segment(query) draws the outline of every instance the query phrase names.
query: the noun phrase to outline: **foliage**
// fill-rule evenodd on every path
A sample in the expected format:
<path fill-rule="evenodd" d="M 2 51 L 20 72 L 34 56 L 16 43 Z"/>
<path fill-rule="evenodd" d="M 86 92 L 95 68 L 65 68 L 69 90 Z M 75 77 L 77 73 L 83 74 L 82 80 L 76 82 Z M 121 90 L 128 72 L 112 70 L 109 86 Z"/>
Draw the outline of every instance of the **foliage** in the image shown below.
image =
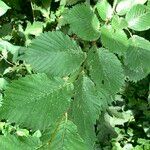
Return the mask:
<path fill-rule="evenodd" d="M 9 150 L 32 150 L 36 149 L 43 150 L 111 150 L 126 150 L 124 149 L 146 150 L 150 150 L 150 97 L 149 93 L 150 53 L 150 1 L 144 0 L 116 0 L 112 1 L 102 0 L 33 0 L 29 1 L 16 0 L 12 1 L 4 0 L 0 0 L 0 106 L 0 129 L 1 133 L 0 138 L 0 149 Z"/>

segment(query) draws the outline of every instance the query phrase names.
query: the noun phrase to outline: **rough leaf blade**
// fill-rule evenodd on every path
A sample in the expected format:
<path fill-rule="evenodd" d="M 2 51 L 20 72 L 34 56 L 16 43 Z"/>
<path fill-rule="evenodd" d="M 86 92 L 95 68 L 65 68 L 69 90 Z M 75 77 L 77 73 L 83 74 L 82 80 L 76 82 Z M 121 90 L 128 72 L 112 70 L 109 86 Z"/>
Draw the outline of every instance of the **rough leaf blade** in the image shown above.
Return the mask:
<path fill-rule="evenodd" d="M 134 6 L 138 4 L 143 4 L 148 0 L 120 0 L 120 1 L 117 6 L 116 9 L 117 13 L 120 15 L 124 15 Z"/>
<path fill-rule="evenodd" d="M 126 15 L 126 19 L 128 23 L 128 27 L 132 29 L 137 31 L 141 31 L 148 30 L 150 27 L 150 11 L 145 5 L 141 5 L 139 4 L 134 6 L 130 9 L 130 10 Z"/>
<path fill-rule="evenodd" d="M 27 63 L 31 64 L 31 65 L 35 71 L 48 74 L 48 75 L 55 76 L 64 76 L 68 75 L 72 73 L 78 69 L 82 63 L 84 59 L 84 54 L 78 45 L 66 35 L 61 32 L 57 31 L 53 32 L 50 32 L 44 33 L 37 37 L 28 48 L 26 52 L 25 59 Z"/>
<path fill-rule="evenodd" d="M 148 74 L 147 72 L 143 72 L 145 71 L 141 68 L 139 68 L 135 70 L 132 69 L 127 67 L 126 65 L 124 68 L 125 74 L 128 78 L 129 81 L 137 82 L 146 77 Z"/>
<path fill-rule="evenodd" d="M 127 51 L 125 60 L 125 64 L 128 68 L 130 70 L 134 70 L 132 71 L 137 73 L 137 75 L 136 76 L 139 74 L 139 75 L 138 79 L 137 76 L 136 79 L 140 80 L 139 79 L 141 78 L 142 80 L 142 78 L 150 73 L 150 64 L 149 66 L 150 58 L 150 42 L 147 40 L 141 37 L 135 35 L 131 39 L 130 37 L 129 43 L 129 47 Z M 140 75 L 139 73 L 137 72 L 140 72 Z M 130 71 L 129 73 L 131 74 Z"/>
<path fill-rule="evenodd" d="M 49 132 L 49 133 L 47 137 L 46 136 L 47 140 L 46 145 L 40 148 L 43 150 L 88 150 L 86 145 L 82 138 L 80 136 L 77 131 L 77 127 L 71 121 L 67 120 L 63 120 L 59 125 L 58 127 L 56 126 L 55 126 L 47 132 Z M 53 136 L 50 136 L 51 135 Z"/>
<path fill-rule="evenodd" d="M 101 18 L 106 21 L 112 18 L 113 10 L 111 6 L 108 2 L 107 0 L 103 0 L 99 2 L 98 2 L 96 6 L 98 13 Z"/>
<path fill-rule="evenodd" d="M 19 137 L 11 135 L 3 136 L 1 134 L 0 139 L 0 148 L 3 150 L 31 150 L 35 149 L 39 147 L 41 143 L 40 142 L 38 139 L 39 138 L 33 137 Z"/>
<path fill-rule="evenodd" d="M 98 49 L 94 49 L 94 48 L 89 52 L 88 59 L 88 63 L 91 79 L 95 82 L 96 86 L 97 86 L 107 91 L 108 91 L 109 95 L 114 94 L 119 91 L 124 82 L 124 76 L 122 67 L 120 62 L 116 56 L 112 53 L 103 48 Z"/>
<path fill-rule="evenodd" d="M 103 26 L 101 29 L 101 39 L 103 46 L 112 52 L 121 55 L 125 53 L 128 47 L 128 40 L 127 36 L 124 31 L 120 29 L 116 30 L 115 30 L 110 26 Z"/>
<path fill-rule="evenodd" d="M 5 92 L 3 104 L 0 110 L 0 117 L 3 118 L 7 119 L 11 122 L 15 122 L 22 125 L 33 129 L 34 130 L 39 129 L 43 130 L 52 123 L 54 122 L 66 112 L 68 108 L 70 103 L 72 86 L 71 85 L 66 83 L 61 79 L 60 78 L 50 79 L 44 74 L 40 74 L 36 75 L 31 75 L 20 79 L 15 81 L 7 88 Z"/>
<path fill-rule="evenodd" d="M 103 111 L 106 107 L 111 101 L 111 100 L 108 95 L 103 89 L 99 89 L 97 90 L 94 84 L 89 78 L 85 76 L 81 76 L 78 80 L 75 85 L 75 97 L 73 102 L 72 103 L 72 111 L 71 113 L 73 122 L 77 125 L 79 133 L 86 142 L 88 146 L 92 149 L 95 141 L 94 123 L 95 125 L 96 121 L 96 120 L 99 116 L 101 112 L 102 109 Z"/>
<path fill-rule="evenodd" d="M 100 35 L 99 30 L 99 25 L 100 27 L 99 21 L 95 14 L 93 12 L 89 5 L 83 4 L 79 4 L 70 9 L 67 16 L 66 17 L 67 21 L 70 25 L 71 31 L 76 34 L 76 35 L 84 40 L 89 41 L 97 40 L 98 39 Z"/>

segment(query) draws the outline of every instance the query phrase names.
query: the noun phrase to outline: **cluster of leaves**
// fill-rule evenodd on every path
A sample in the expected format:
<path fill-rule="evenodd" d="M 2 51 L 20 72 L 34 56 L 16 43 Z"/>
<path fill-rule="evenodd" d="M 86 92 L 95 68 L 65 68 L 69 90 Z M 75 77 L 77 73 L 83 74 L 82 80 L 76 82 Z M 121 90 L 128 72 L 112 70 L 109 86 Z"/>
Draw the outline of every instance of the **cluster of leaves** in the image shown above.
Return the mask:
<path fill-rule="evenodd" d="M 150 150 L 150 109 L 148 97 L 149 88 L 150 58 L 150 44 L 149 40 L 150 26 L 150 0 L 116 0 L 112 1 L 102 0 L 34 0 L 28 1 L 16 0 L 12 1 L 6 0 L 0 0 L 0 91 L 1 89 L 0 98 L 1 102 L 0 113 L 0 117 L 1 121 L 0 126 L 1 133 L 0 140 L 0 148 L 5 150 L 26 150 L 30 149 L 53 150 L 79 150 L 110 149 L 119 150 L 123 149 Z"/>

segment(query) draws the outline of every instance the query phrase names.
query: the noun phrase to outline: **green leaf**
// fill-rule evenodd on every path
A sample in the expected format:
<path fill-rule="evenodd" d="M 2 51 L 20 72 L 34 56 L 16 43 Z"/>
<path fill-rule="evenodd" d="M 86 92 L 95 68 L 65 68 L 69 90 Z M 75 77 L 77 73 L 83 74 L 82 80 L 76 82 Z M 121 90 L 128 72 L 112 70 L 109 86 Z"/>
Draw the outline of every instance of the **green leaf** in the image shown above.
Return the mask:
<path fill-rule="evenodd" d="M 129 47 L 127 51 L 125 61 L 125 65 L 131 70 L 132 70 L 137 73 L 137 76 L 139 75 L 139 77 L 136 77 L 139 81 L 139 79 L 144 77 L 144 75 L 147 76 L 149 72 L 150 74 L 150 67 L 149 63 L 150 57 L 150 42 L 143 38 L 135 35 L 133 37 L 129 39 Z"/>
<path fill-rule="evenodd" d="M 72 40 L 66 35 L 61 32 L 57 31 L 53 32 L 50 32 L 44 33 L 37 37 L 28 48 L 26 52 L 25 59 L 27 63 L 31 64 L 31 65 L 35 71 L 43 73 L 43 72 L 49 75 L 56 76 L 63 76 L 68 75 L 76 71 L 80 66 L 84 60 L 85 56 L 80 47 Z"/>
<path fill-rule="evenodd" d="M 0 95 L 0 108 L 2 106 L 3 96 L 1 92 Z M 0 126 L 0 128 L 1 128 L 1 127 Z"/>
<path fill-rule="evenodd" d="M 5 88 L 8 83 L 4 78 L 0 78 L 0 90 Z"/>
<path fill-rule="evenodd" d="M 51 129 L 51 134 L 45 133 L 48 134 L 49 139 L 45 145 L 44 147 L 43 145 L 43 150 L 88 150 L 86 145 L 82 138 L 80 136 L 77 132 L 77 128 L 72 122 L 68 120 L 65 120 L 61 122 L 58 127 L 56 126 L 52 128 L 54 129 Z"/>
<path fill-rule="evenodd" d="M 16 132 L 17 135 L 20 136 L 27 136 L 25 137 L 29 136 L 29 130 L 25 129 L 18 129 Z"/>
<path fill-rule="evenodd" d="M 0 110 L 0 114 L 1 118 L 3 118 L 7 119 L 11 122 L 15 122 L 22 125 L 33 129 L 34 130 L 38 129 L 43 130 L 47 127 L 52 123 L 54 122 L 66 112 L 69 106 L 71 97 L 72 85 L 65 82 L 62 79 L 58 78 L 50 79 L 44 74 L 38 74 L 36 75 L 31 75 L 20 79 L 15 81 L 11 84 L 7 88 L 4 93 L 4 98 L 3 105 Z"/>
<path fill-rule="evenodd" d="M 42 6 L 45 10 L 50 8 L 52 0 L 41 0 L 42 4 Z"/>
<path fill-rule="evenodd" d="M 103 26 L 101 29 L 101 41 L 104 47 L 109 49 L 111 52 L 116 53 L 120 55 L 124 54 L 126 51 L 128 47 L 128 40 L 127 36 L 124 31 L 120 29 L 116 30 L 114 29 L 110 26 Z"/>
<path fill-rule="evenodd" d="M 124 15 L 135 5 L 139 4 L 143 4 L 148 0 L 121 0 L 118 4 L 116 8 L 116 10 L 119 15 Z"/>
<path fill-rule="evenodd" d="M 100 35 L 99 30 L 100 24 L 98 19 L 92 10 L 92 9 L 89 5 L 83 4 L 78 4 L 69 10 L 68 15 L 66 17 L 67 22 L 70 24 L 71 31 L 77 35 L 79 37 L 84 40 L 89 41 L 93 41 L 98 39 Z"/>
<path fill-rule="evenodd" d="M 148 9 L 150 9 L 150 0 L 148 0 L 147 5 Z"/>
<path fill-rule="evenodd" d="M 0 17 L 6 13 L 9 8 L 10 10 L 10 7 L 5 4 L 2 0 L 0 0 Z"/>
<path fill-rule="evenodd" d="M 123 17 L 119 17 L 118 15 L 114 15 L 112 19 L 112 20 L 111 24 L 113 28 L 117 30 L 120 29 L 124 29 L 128 27 L 128 23 L 127 22 Z"/>
<path fill-rule="evenodd" d="M 103 89 L 107 91 L 108 91 L 109 94 L 112 95 L 119 91 L 119 90 L 122 86 L 124 82 L 124 76 L 122 67 L 120 62 L 116 56 L 112 53 L 103 48 L 99 48 L 101 49 L 91 49 L 91 50 L 88 55 L 88 63 L 90 75 L 92 79 L 98 87 Z"/>
<path fill-rule="evenodd" d="M 97 138 L 99 142 L 105 144 L 105 145 L 109 143 L 108 142 L 111 140 L 109 139 L 116 138 L 117 136 L 117 134 L 112 126 L 110 125 L 109 120 L 108 121 L 105 117 L 105 114 L 103 113 L 99 118 L 97 121 L 98 122 L 97 125 L 98 134 L 97 132 Z M 121 150 L 119 149 L 114 149 L 117 150 Z"/>
<path fill-rule="evenodd" d="M 137 70 L 129 69 L 130 67 L 129 68 L 126 66 L 125 66 L 124 70 L 125 72 L 126 77 L 127 76 L 130 81 L 137 82 L 146 77 L 148 74 L 147 72 L 143 72 L 145 71 L 141 68 L 135 69 Z"/>
<path fill-rule="evenodd" d="M 99 2 L 98 2 L 96 6 L 99 16 L 105 21 L 106 21 L 112 18 L 113 12 L 113 10 L 111 6 L 108 2 L 107 0 L 103 0 Z"/>
<path fill-rule="evenodd" d="M 143 150 L 141 149 L 149 150 L 150 148 L 150 140 L 146 139 L 138 138 L 138 141 L 137 141 L 139 145 L 138 145 L 133 149 L 138 150 Z"/>
<path fill-rule="evenodd" d="M 140 4 L 133 6 L 130 10 L 126 15 L 126 21 L 128 22 L 128 26 L 129 28 L 137 31 L 141 31 L 148 30 L 150 27 L 150 11 L 145 5 L 141 5 Z"/>
<path fill-rule="evenodd" d="M 116 111 L 116 112 L 118 116 L 117 117 L 113 115 L 109 115 L 107 112 L 104 117 L 105 117 L 105 120 L 107 120 L 113 128 L 114 127 L 117 125 L 122 125 L 123 126 L 125 122 L 129 122 L 130 120 L 134 120 L 133 114 L 131 110 L 120 112 L 116 110 L 118 108 L 112 107 L 110 111 Z"/>
<path fill-rule="evenodd" d="M 12 1 L 8 0 L 3 0 L 7 5 L 8 3 L 10 7 L 18 11 L 22 10 L 21 9 L 22 0 L 14 0 Z M 17 16 L 17 13 L 16 14 Z"/>
<path fill-rule="evenodd" d="M 86 144 L 91 148 L 89 149 L 93 149 L 93 147 L 95 140 L 94 124 L 96 124 L 96 118 L 97 120 L 101 112 L 111 101 L 109 101 L 110 99 L 107 94 L 104 90 L 100 89 L 97 90 L 94 84 L 89 78 L 85 76 L 81 76 L 78 80 L 75 85 L 75 95 L 74 100 L 72 103 L 72 111 L 71 113 L 73 122 L 77 125 L 79 133 L 86 142 Z"/>
<path fill-rule="evenodd" d="M 83 1 L 81 0 L 66 0 L 66 5 L 73 5 L 77 3 L 78 2 Z"/>
<path fill-rule="evenodd" d="M 11 135 L 3 136 L 1 134 L 0 139 L 0 148 L 3 150 L 33 150 L 37 148 L 38 148 L 38 145 L 39 147 L 41 143 L 40 142 L 38 139 L 39 138 L 31 137 L 19 137 Z"/>
<path fill-rule="evenodd" d="M 3 38 L 6 36 L 10 36 L 11 37 L 12 28 L 12 24 L 8 22 L 8 23 L 3 24 L 0 28 L 0 37 Z"/>
<path fill-rule="evenodd" d="M 6 41 L 0 39 L 0 51 L 3 51 L 1 52 L 6 51 L 7 53 L 7 51 L 11 53 L 13 56 L 13 62 L 15 62 L 17 58 L 20 47 L 21 46 L 17 46 L 10 43 Z"/>
<path fill-rule="evenodd" d="M 33 35 L 38 36 L 41 32 L 42 34 L 43 27 L 43 23 L 41 22 L 33 22 L 33 23 L 32 25 L 29 21 L 28 23 L 24 33 L 27 35 Z"/>
<path fill-rule="evenodd" d="M 32 0 L 33 3 L 32 4 L 33 6 L 32 7 L 33 11 L 39 11 L 43 17 L 44 17 L 46 22 L 49 21 L 47 22 L 51 22 L 52 18 L 52 16 L 50 16 L 54 13 L 53 12 L 50 14 L 51 1 L 53 0 Z M 45 25 L 45 22 L 42 23 Z M 38 4 L 41 3 L 40 5 Z"/>

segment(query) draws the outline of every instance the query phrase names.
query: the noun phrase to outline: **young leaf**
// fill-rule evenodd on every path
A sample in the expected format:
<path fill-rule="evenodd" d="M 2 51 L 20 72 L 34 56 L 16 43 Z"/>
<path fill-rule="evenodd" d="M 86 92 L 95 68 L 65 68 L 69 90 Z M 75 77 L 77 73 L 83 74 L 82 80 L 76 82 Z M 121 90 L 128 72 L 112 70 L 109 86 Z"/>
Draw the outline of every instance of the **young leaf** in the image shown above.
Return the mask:
<path fill-rule="evenodd" d="M 85 55 L 77 44 L 67 36 L 62 33 L 63 32 L 56 31 L 54 32 L 50 32 L 44 33 L 37 37 L 28 48 L 26 52 L 25 59 L 27 63 L 31 64 L 31 65 L 35 71 L 39 72 L 43 72 L 49 75 L 56 76 L 64 76 L 74 72 L 78 69 L 84 60 Z"/>
<path fill-rule="evenodd" d="M 131 39 L 130 37 L 129 43 L 129 47 L 127 51 L 125 60 L 125 64 L 130 70 L 134 70 L 133 71 L 138 73 L 139 72 L 143 72 L 146 76 L 149 72 L 150 74 L 150 67 L 149 63 L 150 57 L 150 42 L 143 38 L 135 35 Z"/>
<path fill-rule="evenodd" d="M 88 63 L 90 75 L 92 79 L 98 87 L 103 89 L 109 92 L 110 96 L 112 93 L 112 95 L 119 91 L 124 82 L 124 76 L 122 67 L 120 62 L 116 56 L 112 53 L 103 48 L 99 48 L 101 49 L 95 49 L 94 51 L 92 48 L 88 55 Z"/>
<path fill-rule="evenodd" d="M 10 10 L 10 7 L 5 4 L 2 0 L 0 0 L 0 17 L 6 13 L 9 8 Z"/>
<path fill-rule="evenodd" d="M 141 5 L 139 4 L 134 6 L 130 9 L 130 10 L 126 15 L 126 21 L 128 22 L 128 26 L 129 28 L 137 31 L 141 31 L 148 30 L 150 27 L 150 11 L 145 5 Z"/>
<path fill-rule="evenodd" d="M 107 1 L 108 0 L 103 0 L 99 2 L 98 2 L 96 6 L 99 16 L 105 21 L 106 21 L 112 18 L 113 10 L 111 6 Z"/>
<path fill-rule="evenodd" d="M 7 85 L 8 84 L 7 80 L 3 79 L 5 78 L 0 78 L 0 90 L 4 89 Z"/>
<path fill-rule="evenodd" d="M 3 150 L 30 150 L 37 149 L 40 145 L 41 143 L 38 138 L 34 137 L 19 137 L 11 135 L 3 136 L 1 134 L 0 139 L 0 148 Z"/>
<path fill-rule="evenodd" d="M 127 22 L 123 17 L 119 17 L 118 15 L 114 15 L 112 19 L 112 20 L 111 24 L 113 28 L 117 30 L 120 29 L 120 30 L 124 29 L 128 27 L 128 23 Z"/>
<path fill-rule="evenodd" d="M 94 84 L 88 77 L 84 76 L 83 76 L 79 78 L 75 85 L 75 97 L 73 102 L 72 103 L 72 114 L 71 112 L 73 122 L 77 125 L 79 133 L 86 142 L 89 147 L 91 147 L 90 150 L 94 144 L 95 140 L 94 125 L 96 122 L 96 120 L 99 116 L 101 110 L 105 110 L 104 109 L 108 104 L 110 99 L 105 91 L 101 89 L 98 89 L 98 92 Z"/>
<path fill-rule="evenodd" d="M 15 62 L 17 58 L 20 47 L 21 46 L 16 46 L 8 42 L 9 41 L 0 40 L 0 51 L 6 50 L 6 51 L 10 52 L 13 56 L 13 62 Z"/>
<path fill-rule="evenodd" d="M 143 4 L 148 0 L 120 0 L 120 1 L 117 6 L 116 9 L 117 13 L 120 15 L 124 15 L 135 5 L 139 4 Z"/>
<path fill-rule="evenodd" d="M 111 52 L 116 53 L 120 55 L 124 54 L 126 51 L 128 47 L 128 40 L 127 36 L 124 31 L 120 29 L 116 30 L 115 30 L 110 26 L 103 26 L 101 29 L 101 41 L 104 47 L 109 49 Z"/>
<path fill-rule="evenodd" d="M 1 118 L 3 118 L 7 119 L 11 122 L 15 122 L 22 125 L 33 129 L 34 130 L 38 129 L 43 130 L 47 127 L 52 123 L 54 122 L 66 112 L 69 106 L 71 97 L 72 85 L 66 83 L 61 79 L 60 78 L 50 79 L 44 74 L 39 74 L 35 75 L 31 75 L 20 79 L 15 81 L 11 84 L 8 87 L 5 91 L 3 105 L 0 110 L 0 114 Z"/>
<path fill-rule="evenodd" d="M 58 127 L 56 126 L 52 128 L 50 132 L 52 134 L 48 134 L 49 139 L 48 139 L 46 144 L 41 149 L 46 150 L 88 150 L 86 145 L 82 138 L 80 136 L 77 132 L 77 127 L 72 122 L 68 120 L 65 120 L 61 122 Z"/>
<path fill-rule="evenodd" d="M 99 25 L 100 27 L 99 21 L 95 14 L 93 12 L 90 6 L 85 4 L 79 4 L 71 8 L 66 17 L 67 21 L 70 25 L 71 31 L 84 40 L 89 41 L 93 41 L 98 39 L 100 35 L 99 30 Z"/>
<path fill-rule="evenodd" d="M 28 34 L 38 36 L 41 32 L 42 34 L 43 27 L 43 23 L 41 22 L 33 22 L 33 24 L 32 24 L 29 22 L 28 21 L 27 27 L 28 28 L 26 28 L 24 33 L 27 35 L 30 35 Z"/>

